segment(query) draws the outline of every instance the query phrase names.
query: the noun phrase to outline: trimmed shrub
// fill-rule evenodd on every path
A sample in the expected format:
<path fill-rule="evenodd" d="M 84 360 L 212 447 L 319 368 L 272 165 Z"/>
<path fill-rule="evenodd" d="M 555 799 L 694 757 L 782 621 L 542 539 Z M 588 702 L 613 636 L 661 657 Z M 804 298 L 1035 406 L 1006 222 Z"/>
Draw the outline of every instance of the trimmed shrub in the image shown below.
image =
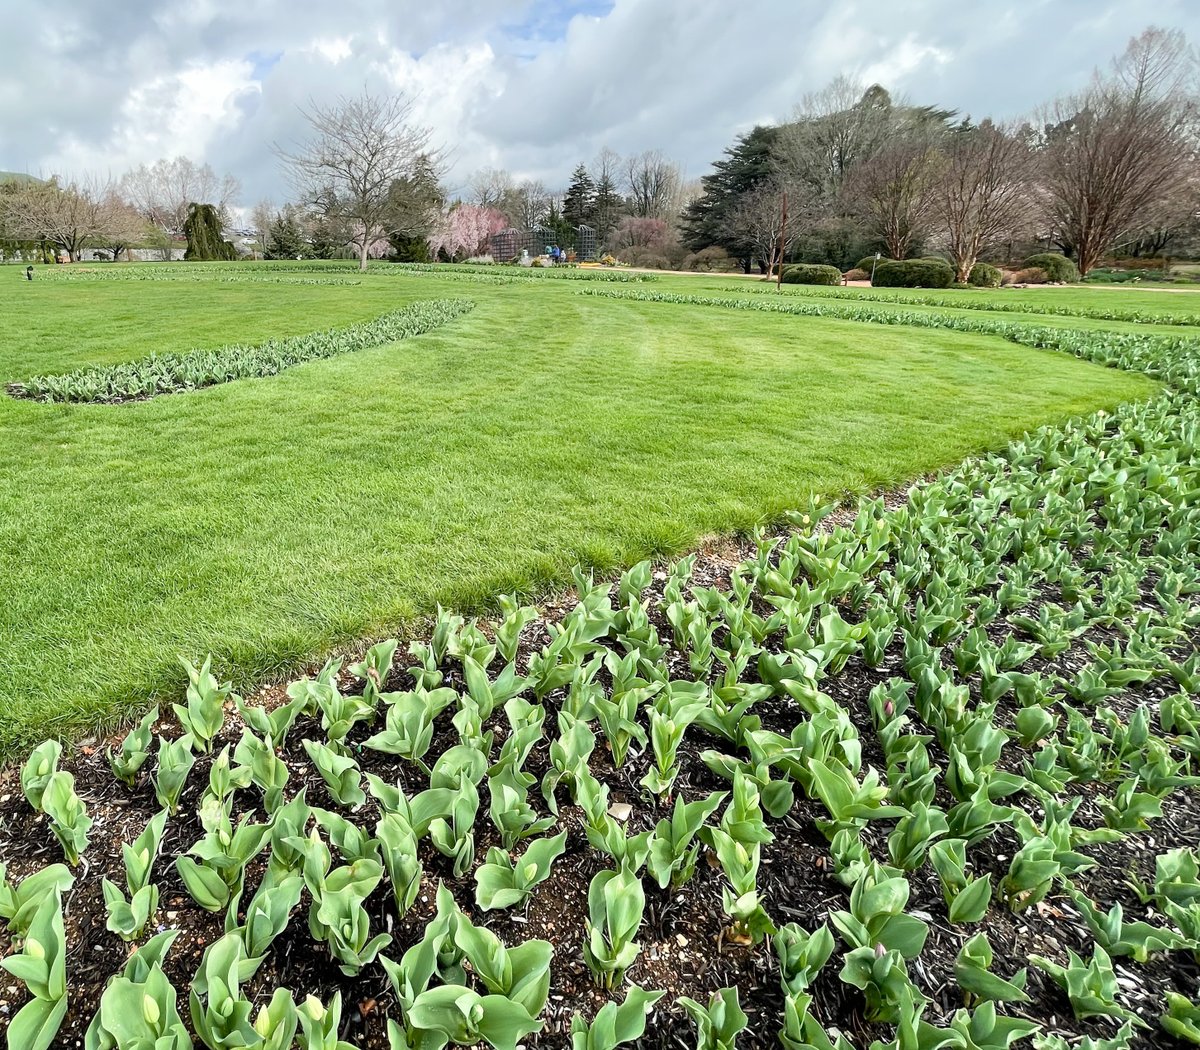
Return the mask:
<path fill-rule="evenodd" d="M 727 253 L 724 249 L 716 246 L 710 246 L 688 255 L 683 259 L 681 269 L 688 271 L 715 272 L 730 272 L 739 268 L 737 263 Z"/>
<path fill-rule="evenodd" d="M 869 274 L 872 268 L 876 263 L 875 257 L 872 255 L 859 260 L 854 268 L 864 270 Z M 880 264 L 893 261 L 885 257 L 881 257 L 878 261 Z"/>
<path fill-rule="evenodd" d="M 847 282 L 854 281 L 868 281 L 870 278 L 870 271 L 859 268 L 855 268 L 846 272 L 843 276 Z"/>
<path fill-rule="evenodd" d="M 1075 263 L 1060 253 L 1039 253 L 1031 256 L 1025 260 L 1025 268 L 1038 268 L 1044 271 L 1048 281 L 1068 283 L 1078 281 L 1079 277 L 1078 269 Z"/>
<path fill-rule="evenodd" d="M 667 270 L 672 268 L 669 259 L 658 249 L 640 246 L 632 246 L 621 250 L 621 260 L 626 264 L 634 267 Z"/>
<path fill-rule="evenodd" d="M 954 280 L 954 270 L 946 262 L 919 260 L 893 261 L 885 262 L 881 260 L 875 270 L 873 285 L 880 287 L 905 287 L 948 288 Z"/>
<path fill-rule="evenodd" d="M 841 271 L 836 267 L 827 265 L 811 264 L 794 264 L 783 267 L 782 282 L 792 284 L 821 285 L 840 285 L 842 281 Z"/>
<path fill-rule="evenodd" d="M 987 263 L 977 262 L 971 269 L 968 278 L 968 285 L 985 288 L 995 288 L 1000 286 L 1002 275 L 1000 269 Z"/>
<path fill-rule="evenodd" d="M 1047 272 L 1040 267 L 1028 267 L 1018 271 L 1012 275 L 1012 283 L 1019 284 L 1046 284 L 1049 278 Z"/>

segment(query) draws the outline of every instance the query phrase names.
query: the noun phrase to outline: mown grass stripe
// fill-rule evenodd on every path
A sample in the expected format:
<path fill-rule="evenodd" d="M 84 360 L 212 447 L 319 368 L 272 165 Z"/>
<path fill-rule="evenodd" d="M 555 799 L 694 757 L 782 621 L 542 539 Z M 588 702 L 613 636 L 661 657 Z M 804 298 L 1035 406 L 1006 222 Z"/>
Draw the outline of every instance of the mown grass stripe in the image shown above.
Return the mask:
<path fill-rule="evenodd" d="M 112 404 L 203 388 L 240 379 L 270 377 L 293 365 L 354 352 L 415 336 L 435 329 L 474 309 L 473 301 L 458 299 L 425 300 L 366 322 L 274 340 L 255 345 L 234 344 L 212 349 L 197 349 L 182 353 L 155 354 L 137 361 L 75 370 L 66 374 L 38 376 L 7 386 L 12 397 L 51 402 L 97 403 Z"/>
<path fill-rule="evenodd" d="M 577 295 L 674 304 L 712 306 L 720 308 L 830 318 L 871 324 L 953 330 L 976 334 L 995 335 L 1021 345 L 1064 352 L 1101 365 L 1144 374 L 1193 395 L 1200 393 L 1200 341 L 1194 337 L 1082 330 L 915 311 L 894 311 L 829 302 L 815 303 L 754 300 L 618 289 L 579 289 Z"/>
<path fill-rule="evenodd" d="M 1084 308 L 1033 301 L 1023 297 L 1019 300 L 1004 302 L 994 299 L 970 299 L 952 294 L 947 295 L 887 292 L 881 295 L 872 288 L 869 295 L 858 289 L 813 286 L 782 288 L 783 295 L 820 298 L 873 304 L 915 306 L 965 310 L 983 312 L 1045 315 L 1151 325 L 1200 326 L 1200 313 L 1174 313 L 1167 315 L 1137 310 Z M 745 290 L 756 295 L 778 295 L 779 289 L 751 287 Z"/>

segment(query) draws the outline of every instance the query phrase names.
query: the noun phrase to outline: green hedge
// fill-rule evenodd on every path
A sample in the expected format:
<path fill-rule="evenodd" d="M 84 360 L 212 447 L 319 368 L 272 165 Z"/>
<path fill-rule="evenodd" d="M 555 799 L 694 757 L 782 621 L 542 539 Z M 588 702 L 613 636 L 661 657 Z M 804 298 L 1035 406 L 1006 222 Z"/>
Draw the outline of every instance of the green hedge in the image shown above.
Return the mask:
<path fill-rule="evenodd" d="M 7 387 L 13 397 L 47 401 L 117 403 L 205 387 L 239 379 L 271 376 L 293 365 L 371 348 L 430 331 L 472 310 L 475 304 L 468 300 L 442 299 L 422 301 L 363 323 L 275 340 L 252 346 L 237 344 L 211 349 L 198 349 L 183 353 L 156 354 L 137 361 L 108 366 L 89 367 L 65 374 L 38 376 Z"/>
<path fill-rule="evenodd" d="M 1024 267 L 1029 268 L 1039 268 L 1045 271 L 1049 281 L 1068 283 L 1079 281 L 1079 272 L 1075 263 L 1060 253 L 1048 253 L 1034 254 L 1025 260 Z"/>
<path fill-rule="evenodd" d="M 782 282 L 790 284 L 821 285 L 840 285 L 842 280 L 841 271 L 836 267 L 830 265 L 812 264 L 794 264 L 783 267 Z"/>
<path fill-rule="evenodd" d="M 879 287 L 909 287 L 948 288 L 954 279 L 954 271 L 948 264 L 939 261 L 919 260 L 908 260 L 904 261 L 882 261 L 876 266 L 873 284 Z"/>
<path fill-rule="evenodd" d="M 1002 276 L 1000 269 L 987 263 L 978 262 L 971 268 L 968 278 L 968 284 L 976 287 L 991 288 L 996 288 L 1000 287 Z"/>
<path fill-rule="evenodd" d="M 876 258 L 872 255 L 859 260 L 854 268 L 865 270 L 869 275 L 873 267 L 877 264 Z M 877 263 L 892 262 L 887 257 L 881 257 Z"/>

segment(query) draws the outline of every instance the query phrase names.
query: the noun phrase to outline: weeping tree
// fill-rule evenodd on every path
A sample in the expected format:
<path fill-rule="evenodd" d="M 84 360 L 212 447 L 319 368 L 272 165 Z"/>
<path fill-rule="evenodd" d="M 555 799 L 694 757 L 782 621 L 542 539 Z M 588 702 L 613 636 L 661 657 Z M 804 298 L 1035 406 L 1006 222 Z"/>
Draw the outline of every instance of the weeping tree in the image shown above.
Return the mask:
<path fill-rule="evenodd" d="M 221 239 L 221 223 L 218 210 L 214 205 L 193 203 L 189 205 L 183 228 L 187 241 L 187 247 L 184 258 L 189 261 L 230 261 L 236 259 L 237 253 L 232 243 Z"/>

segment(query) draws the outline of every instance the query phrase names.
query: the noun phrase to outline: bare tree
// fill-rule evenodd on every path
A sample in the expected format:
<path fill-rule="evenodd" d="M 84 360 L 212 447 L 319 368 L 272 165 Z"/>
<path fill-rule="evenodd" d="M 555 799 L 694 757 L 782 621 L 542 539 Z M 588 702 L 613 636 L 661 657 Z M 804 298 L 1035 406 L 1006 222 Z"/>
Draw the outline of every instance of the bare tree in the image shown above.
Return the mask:
<path fill-rule="evenodd" d="M 78 261 L 82 249 L 90 243 L 104 243 L 110 236 L 119 218 L 107 203 L 114 198 L 111 187 L 87 181 L 60 184 L 56 178 L 42 183 L 29 182 L 3 198 L 4 224 L 17 238 L 47 242 L 67 254 L 71 262 Z"/>
<path fill-rule="evenodd" d="M 122 195 L 150 221 L 169 233 L 178 235 L 182 230 L 191 203 L 210 203 L 215 205 L 225 220 L 240 191 L 240 185 L 232 175 L 218 176 L 210 164 L 198 164 L 184 155 L 170 159 L 160 159 L 150 166 L 144 164 L 126 174 L 120 184 Z"/>
<path fill-rule="evenodd" d="M 869 232 L 883 242 L 892 258 L 904 259 L 915 242 L 927 231 L 933 212 L 939 164 L 935 142 L 925 133 L 915 132 L 890 143 L 877 151 L 868 161 L 857 166 L 847 178 L 844 195 L 851 209 L 856 212 Z"/>
<path fill-rule="evenodd" d="M 484 167 L 471 176 L 468 187 L 468 202 L 483 208 L 505 211 L 510 203 L 510 198 L 514 190 L 514 183 L 511 175 L 503 169 Z"/>
<path fill-rule="evenodd" d="M 887 91 L 878 85 L 867 86 L 853 78 L 840 75 L 821 91 L 805 95 L 790 121 L 779 128 L 773 152 L 780 177 L 789 184 L 805 187 L 811 192 L 831 200 L 835 198 L 852 168 L 881 148 L 905 120 L 905 110 L 895 104 Z"/>
<path fill-rule="evenodd" d="M 1200 179 L 1193 174 L 1177 192 L 1144 215 L 1134 227 L 1121 233 L 1114 244 L 1113 252 L 1139 257 L 1165 254 L 1171 245 L 1181 237 L 1194 236 L 1200 226 Z"/>
<path fill-rule="evenodd" d="M 1013 237 L 1020 229 L 1030 224 L 1036 210 L 1036 197 L 1031 181 L 1032 170 L 1030 149 L 1022 135 L 985 122 L 978 127 L 951 133 L 943 140 L 938 176 L 933 183 L 932 214 L 937 233 L 956 270 L 956 281 L 966 282 L 972 268 L 982 252 Z"/>
<path fill-rule="evenodd" d="M 1184 190 L 1196 159 L 1195 127 L 1197 114 L 1195 94 L 1197 55 L 1181 32 L 1151 28 L 1133 40 L 1107 73 L 1096 72 L 1090 85 L 1081 93 L 1056 100 L 1043 112 L 1044 136 L 1040 155 L 1042 180 L 1056 240 L 1075 257 L 1081 274 L 1085 276 L 1123 233 L 1146 223 L 1158 210 Z"/>
<path fill-rule="evenodd" d="M 551 196 L 542 182 L 537 180 L 525 180 L 512 189 L 499 209 L 505 212 L 512 223 L 520 229 L 531 229 L 541 224 L 550 210 Z"/>
<path fill-rule="evenodd" d="M 800 202 L 793 197 L 789 202 L 789 219 L 787 227 L 783 228 L 783 204 L 784 188 L 774 180 L 761 184 L 742 195 L 733 209 L 728 220 L 733 235 L 738 239 L 746 241 L 769 275 L 780 264 L 794 245 L 801 229 L 800 214 Z"/>
<path fill-rule="evenodd" d="M 365 92 L 357 97 L 340 97 L 329 107 L 312 104 L 304 114 L 314 132 L 311 139 L 289 150 L 276 147 L 303 202 L 348 231 L 348 243 L 358 251 L 360 270 L 366 270 L 370 248 L 392 232 L 389 228 L 389 193 L 393 183 L 414 174 L 418 163 L 435 155 L 429 146 L 431 131 L 413 122 L 414 99 L 405 93 L 380 97 Z"/>
<path fill-rule="evenodd" d="M 595 189 L 593 217 L 598 241 L 603 246 L 616 226 L 624 209 L 619 190 L 622 162 L 620 155 L 606 146 L 598 153 L 589 170 Z"/>
<path fill-rule="evenodd" d="M 92 240 L 95 245 L 109 252 L 114 263 L 131 247 L 146 238 L 148 230 L 148 222 L 136 208 L 119 194 L 115 187 L 110 186 L 102 196 L 99 226 Z"/>
<path fill-rule="evenodd" d="M 255 234 L 256 251 L 265 256 L 269 243 L 271 226 L 276 214 L 276 210 L 270 200 L 264 198 L 257 202 L 250 211 L 250 224 Z"/>
<path fill-rule="evenodd" d="M 676 202 L 682 178 L 679 166 L 670 161 L 658 150 L 652 150 L 625 158 L 622 172 L 625 187 L 628 192 L 633 215 L 637 217 L 666 219 L 672 213 L 672 207 Z"/>

